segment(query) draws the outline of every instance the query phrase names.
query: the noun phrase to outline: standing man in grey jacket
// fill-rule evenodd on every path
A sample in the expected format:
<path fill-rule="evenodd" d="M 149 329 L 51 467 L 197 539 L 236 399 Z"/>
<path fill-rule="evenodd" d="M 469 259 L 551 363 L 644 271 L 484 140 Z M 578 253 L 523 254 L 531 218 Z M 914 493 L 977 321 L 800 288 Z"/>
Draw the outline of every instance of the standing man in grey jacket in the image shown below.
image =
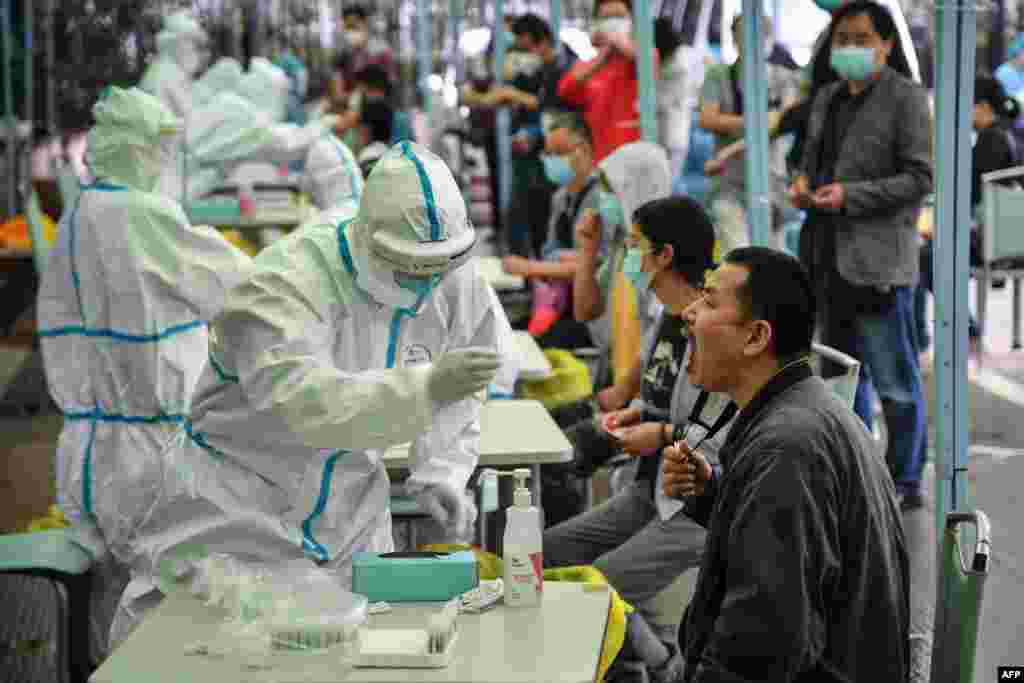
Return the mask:
<path fill-rule="evenodd" d="M 794 204 L 809 211 L 801 237 L 801 255 L 822 295 L 822 340 L 860 359 L 866 372 L 858 389 L 855 410 L 870 427 L 872 384 L 881 399 L 889 436 L 887 458 L 904 510 L 923 505 L 921 481 L 925 458 L 926 415 L 914 330 L 913 291 L 918 279 L 918 241 L 915 225 L 924 197 L 932 190 L 931 124 L 927 92 L 913 81 L 898 39 L 894 20 L 887 8 L 868 0 L 856 0 L 837 9 L 828 30 L 830 64 L 842 79 L 820 90 L 812 107 L 801 171 L 789 191 Z"/>

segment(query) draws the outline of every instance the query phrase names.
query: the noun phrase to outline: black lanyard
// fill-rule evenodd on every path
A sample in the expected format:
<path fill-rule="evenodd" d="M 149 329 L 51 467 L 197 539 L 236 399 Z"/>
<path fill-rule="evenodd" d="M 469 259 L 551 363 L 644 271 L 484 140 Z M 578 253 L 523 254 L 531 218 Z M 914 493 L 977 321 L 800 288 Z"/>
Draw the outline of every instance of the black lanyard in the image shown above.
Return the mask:
<path fill-rule="evenodd" d="M 710 428 L 699 419 L 704 409 L 710 396 L 709 392 L 702 390 L 692 409 L 681 435 L 675 441 L 685 441 L 688 432 L 691 425 L 696 424 L 704 428 L 706 432 L 697 444 L 693 446 L 691 450 L 695 450 L 706 441 L 713 438 L 734 417 L 738 410 L 737 404 L 731 400 Z"/>

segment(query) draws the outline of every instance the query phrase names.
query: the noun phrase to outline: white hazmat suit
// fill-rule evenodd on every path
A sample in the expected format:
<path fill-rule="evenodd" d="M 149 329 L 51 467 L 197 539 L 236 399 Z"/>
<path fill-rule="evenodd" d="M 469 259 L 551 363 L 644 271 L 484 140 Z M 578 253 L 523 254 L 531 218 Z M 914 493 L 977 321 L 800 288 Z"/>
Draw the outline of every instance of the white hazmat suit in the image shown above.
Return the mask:
<path fill-rule="evenodd" d="M 310 559 L 338 569 L 349 582 L 352 555 L 361 551 L 388 552 L 392 547 L 388 476 L 381 455 L 390 446 L 411 441 L 411 474 L 406 487 L 454 535 L 462 534 L 475 518 L 475 508 L 464 492 L 478 457 L 480 395 L 494 377 L 507 320 L 472 261 L 461 266 L 475 241 L 460 191 L 443 161 L 420 146 L 402 142 L 381 161 L 367 181 L 358 213 L 336 224 L 307 225 L 258 254 L 254 273 L 233 291 L 223 313 L 211 324 L 210 358 L 184 427 L 165 450 L 163 492 L 135 539 L 136 561 L 116 619 L 112 639 L 118 642 L 162 596 L 157 583 L 164 568 L 197 548 L 273 563 Z M 413 277 L 441 263 L 452 269 L 445 276 Z"/>
<path fill-rule="evenodd" d="M 59 505 L 100 563 L 107 560 L 108 549 L 116 562 L 129 563 L 128 539 L 153 501 L 147 499 L 162 476 L 160 457 L 163 446 L 186 415 L 189 401 L 207 357 L 207 321 L 219 311 L 228 288 L 240 279 L 252 261 L 213 230 L 190 227 L 179 205 L 153 193 L 154 182 L 178 132 L 178 120 L 155 98 L 137 89 L 124 90 L 114 87 L 93 109 L 96 124 L 89 134 L 87 158 L 97 182 L 84 188 L 75 204 L 65 212 L 41 282 L 38 303 L 39 332 L 50 392 L 66 419 L 58 444 L 56 469 Z M 97 646 L 102 652 L 109 627 L 109 615 Z"/>
<path fill-rule="evenodd" d="M 206 58 L 207 34 L 192 15 L 184 11 L 171 13 L 165 18 L 162 30 L 157 36 L 157 57 L 148 67 L 138 85 L 140 89 L 155 96 L 176 116 L 181 120 L 182 128 L 178 138 L 175 152 L 168 160 L 159 181 L 158 192 L 174 199 L 181 199 L 182 178 L 186 173 L 186 150 L 190 136 L 191 118 L 194 110 L 193 97 L 194 81 Z"/>
<path fill-rule="evenodd" d="M 160 181 L 160 191 L 174 197 L 198 198 L 228 180 L 242 164 L 256 168 L 256 179 L 268 182 L 279 179 L 272 164 L 282 164 L 302 160 L 309 152 L 312 145 L 329 133 L 338 117 L 332 115 L 302 126 L 281 122 L 287 107 L 288 81 L 284 71 L 257 57 L 248 73 L 238 80 L 232 91 L 224 89 L 196 110 L 191 117 L 187 150 L 189 173 L 185 184 L 173 168 L 169 168 Z M 245 162 L 266 162 L 260 164 Z"/>
<path fill-rule="evenodd" d="M 311 145 L 305 160 L 302 190 L 310 194 L 313 204 L 324 213 L 350 203 L 357 207 L 364 188 L 364 178 L 356 159 L 348 147 L 332 133 L 327 133 Z M 325 220 L 332 223 L 337 221 Z"/>
<path fill-rule="evenodd" d="M 219 58 L 193 85 L 192 92 L 192 102 L 195 109 L 200 109 L 207 104 L 218 94 L 222 92 L 230 92 L 235 91 L 244 75 L 244 71 L 238 61 L 230 57 Z"/>

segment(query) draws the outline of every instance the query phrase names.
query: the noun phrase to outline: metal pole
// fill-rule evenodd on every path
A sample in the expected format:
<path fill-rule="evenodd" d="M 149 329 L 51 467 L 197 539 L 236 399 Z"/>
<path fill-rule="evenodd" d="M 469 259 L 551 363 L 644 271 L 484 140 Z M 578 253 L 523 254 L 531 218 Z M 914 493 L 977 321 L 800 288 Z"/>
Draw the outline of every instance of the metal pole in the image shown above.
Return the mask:
<path fill-rule="evenodd" d="M 417 0 L 417 59 L 419 76 L 418 83 L 423 105 L 423 110 L 427 120 L 428 140 L 421 141 L 429 148 L 432 142 L 429 138 L 433 131 L 432 118 L 431 94 L 429 88 L 429 77 L 432 70 L 433 61 L 431 52 L 432 48 L 430 0 Z"/>
<path fill-rule="evenodd" d="M 460 46 L 463 23 L 465 20 L 465 0 L 450 0 L 450 16 L 452 35 L 452 55 L 453 65 L 455 72 L 455 83 L 457 88 L 463 81 L 465 60 Z"/>
<path fill-rule="evenodd" d="M 12 40 L 11 5 L 9 1 L 3 3 L 2 14 L 2 40 L 4 87 L 3 97 L 4 101 L 7 147 L 7 176 L 6 180 L 7 198 L 7 211 L 12 215 L 16 211 L 15 180 L 15 170 L 17 161 L 16 150 L 17 141 L 16 134 L 16 127 L 17 119 L 14 111 L 12 73 L 11 64 Z"/>
<path fill-rule="evenodd" d="M 46 99 L 47 105 L 47 127 L 50 136 L 57 136 L 56 95 L 55 54 L 55 18 L 56 0 L 48 0 L 46 14 L 46 81 L 47 95 Z"/>
<path fill-rule="evenodd" d="M 636 44 L 635 55 L 638 83 L 640 123 L 642 138 L 646 141 L 656 143 L 658 139 L 654 66 L 654 50 L 653 23 L 651 17 L 649 0 L 637 0 L 634 4 L 634 28 Z"/>
<path fill-rule="evenodd" d="M 936 7 L 937 56 L 936 131 L 936 211 L 935 272 L 955 275 L 935 278 L 936 314 L 935 351 L 937 453 L 936 458 L 936 529 L 941 534 L 947 512 L 969 510 L 967 471 L 967 341 L 970 209 L 970 183 L 971 149 L 969 135 L 973 110 L 973 80 L 976 40 L 976 9 L 969 1 L 965 5 L 940 3 Z"/>
<path fill-rule="evenodd" d="M 743 68 L 743 95 L 746 177 L 746 209 L 752 244 L 766 246 L 768 242 L 771 218 L 769 188 L 769 166 L 768 153 L 766 64 L 763 49 L 762 25 L 763 19 L 761 0 L 743 0 L 743 46 L 741 59 Z"/>
<path fill-rule="evenodd" d="M 561 44 L 560 35 L 562 19 L 562 0 L 550 0 L 550 17 L 553 40 L 553 46 L 557 52 Z"/>
<path fill-rule="evenodd" d="M 510 199 L 511 187 L 511 181 L 510 174 L 511 170 L 510 123 L 510 113 L 507 107 L 500 107 L 496 115 L 496 130 L 499 176 L 499 208 L 503 219 L 506 214 Z M 504 25 L 504 0 L 495 0 L 494 56 L 495 84 L 503 82 L 507 38 Z"/>
<path fill-rule="evenodd" d="M 28 155 L 29 162 L 26 166 L 26 174 L 25 178 L 28 184 L 26 188 L 26 199 L 31 196 L 33 189 L 31 185 L 31 161 L 34 126 L 34 37 L 33 33 L 35 16 L 33 9 L 33 0 L 24 0 L 24 11 L 25 61 L 24 67 L 25 79 L 24 94 L 25 98 L 24 115 L 25 119 L 29 124 L 25 145 Z"/>

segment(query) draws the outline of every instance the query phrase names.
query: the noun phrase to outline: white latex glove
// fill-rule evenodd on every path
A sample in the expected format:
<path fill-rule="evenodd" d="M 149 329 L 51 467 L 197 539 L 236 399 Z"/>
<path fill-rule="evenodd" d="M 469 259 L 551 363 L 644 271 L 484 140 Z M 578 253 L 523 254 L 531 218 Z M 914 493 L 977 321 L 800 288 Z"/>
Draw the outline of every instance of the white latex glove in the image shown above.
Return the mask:
<path fill-rule="evenodd" d="M 487 388 L 494 378 L 501 365 L 500 357 L 495 351 L 482 348 L 467 348 L 450 351 L 441 356 L 431 369 L 428 381 L 428 391 L 431 398 L 440 403 L 451 403 L 465 398 Z"/>
<path fill-rule="evenodd" d="M 416 499 L 421 508 L 437 521 L 452 536 L 456 539 L 462 539 L 469 538 L 472 534 L 473 526 L 477 518 L 477 508 L 465 491 L 459 491 L 448 483 L 431 485 L 418 494 Z"/>

